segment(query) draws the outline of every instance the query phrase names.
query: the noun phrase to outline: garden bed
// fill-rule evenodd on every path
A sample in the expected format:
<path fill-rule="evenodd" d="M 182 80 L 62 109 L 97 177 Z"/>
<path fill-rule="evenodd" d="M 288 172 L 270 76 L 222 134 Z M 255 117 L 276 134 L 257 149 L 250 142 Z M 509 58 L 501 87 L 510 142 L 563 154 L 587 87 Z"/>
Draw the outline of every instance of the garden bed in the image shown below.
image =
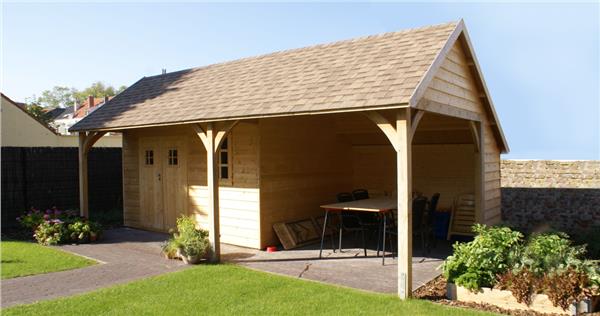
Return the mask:
<path fill-rule="evenodd" d="M 564 310 L 560 307 L 554 306 L 548 296 L 544 294 L 533 294 L 531 298 L 531 304 L 528 305 L 517 301 L 517 300 L 511 291 L 486 288 L 482 288 L 475 292 L 460 286 L 453 284 L 447 284 L 447 293 L 448 299 L 481 304 L 490 304 L 505 309 L 514 309 L 532 311 L 543 313 L 549 313 L 571 315 L 576 315 L 582 313 L 588 313 L 597 311 L 599 301 L 598 296 L 588 300 L 581 301 L 576 304 L 572 304 L 568 310 Z"/>

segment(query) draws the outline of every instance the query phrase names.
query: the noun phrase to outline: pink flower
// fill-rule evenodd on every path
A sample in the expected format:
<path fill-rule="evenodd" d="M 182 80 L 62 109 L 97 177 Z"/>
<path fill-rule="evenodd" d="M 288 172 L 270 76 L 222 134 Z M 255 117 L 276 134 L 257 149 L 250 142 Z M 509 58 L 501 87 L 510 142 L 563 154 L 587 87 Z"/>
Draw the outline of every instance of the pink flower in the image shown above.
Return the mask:
<path fill-rule="evenodd" d="M 48 220 L 50 217 L 50 215 L 48 214 L 46 214 L 43 216 L 44 220 Z"/>

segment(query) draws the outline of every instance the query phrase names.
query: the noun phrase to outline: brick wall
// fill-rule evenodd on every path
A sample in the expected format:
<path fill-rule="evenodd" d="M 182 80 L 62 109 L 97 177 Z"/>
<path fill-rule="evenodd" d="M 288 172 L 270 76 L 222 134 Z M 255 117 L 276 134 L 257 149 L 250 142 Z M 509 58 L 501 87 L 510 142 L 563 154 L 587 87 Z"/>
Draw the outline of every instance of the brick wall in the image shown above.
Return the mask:
<path fill-rule="evenodd" d="M 550 227 L 571 233 L 596 225 L 600 225 L 600 161 L 563 161 L 541 160 L 503 160 L 501 164 L 502 202 L 502 215 L 503 221 L 511 225 L 527 230 L 536 230 Z"/>

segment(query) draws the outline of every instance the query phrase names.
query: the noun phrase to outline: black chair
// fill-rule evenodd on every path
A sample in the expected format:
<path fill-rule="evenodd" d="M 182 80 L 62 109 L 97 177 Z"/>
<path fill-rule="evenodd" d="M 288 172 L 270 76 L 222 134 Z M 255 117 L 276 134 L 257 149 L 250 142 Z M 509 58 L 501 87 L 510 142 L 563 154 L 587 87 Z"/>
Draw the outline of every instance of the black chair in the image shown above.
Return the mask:
<path fill-rule="evenodd" d="M 369 199 L 369 195 L 367 190 L 365 189 L 357 189 L 352 191 L 352 195 L 354 200 L 358 200 Z"/>
<path fill-rule="evenodd" d="M 364 252 L 364 255 L 367 256 L 366 246 L 365 231 L 367 229 L 363 224 L 360 217 L 355 214 L 348 212 L 340 212 L 339 242 L 339 251 L 342 252 L 342 232 L 345 231 L 359 233 L 361 233 Z M 343 193 L 337 194 L 337 198 L 338 202 L 346 202 L 353 201 L 353 195 L 344 191 Z"/>
<path fill-rule="evenodd" d="M 426 250 L 429 251 L 431 248 L 436 246 L 436 240 L 434 234 L 434 230 L 435 214 L 437 207 L 440 195 L 440 193 L 434 193 L 429 201 L 429 205 L 426 216 L 425 225 L 423 225 L 424 234 L 427 236 L 427 246 Z"/>
<path fill-rule="evenodd" d="M 418 197 L 413 200 L 412 215 L 412 228 L 413 236 L 418 236 L 421 240 L 422 249 L 425 250 L 426 239 L 425 239 L 429 230 L 428 228 L 426 211 L 427 201 L 427 197 Z"/>
<path fill-rule="evenodd" d="M 380 220 L 378 214 L 367 213 L 365 212 L 360 212 L 358 215 L 361 221 L 361 224 L 366 228 L 372 233 L 379 233 L 380 229 Z M 367 189 L 356 189 L 352 191 L 352 195 L 354 200 L 362 200 L 371 198 L 370 197 Z"/>

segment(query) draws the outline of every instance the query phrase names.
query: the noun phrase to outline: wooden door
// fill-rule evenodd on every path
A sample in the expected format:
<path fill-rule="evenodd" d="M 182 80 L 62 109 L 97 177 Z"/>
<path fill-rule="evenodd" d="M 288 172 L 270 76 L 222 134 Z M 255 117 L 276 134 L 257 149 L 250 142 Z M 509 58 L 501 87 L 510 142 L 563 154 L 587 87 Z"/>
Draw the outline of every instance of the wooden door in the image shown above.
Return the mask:
<path fill-rule="evenodd" d="M 143 227 L 158 230 L 164 230 L 164 214 L 163 191 L 163 174 L 161 145 L 159 140 L 155 138 L 140 138 L 140 151 L 139 155 L 140 163 L 140 225 Z"/>
<path fill-rule="evenodd" d="M 164 230 L 174 229 L 176 226 L 176 219 L 181 215 L 187 215 L 187 163 L 186 158 L 187 154 L 186 145 L 186 139 L 183 137 L 164 137 L 161 142 L 163 161 L 163 173 L 164 177 L 163 182 L 164 212 L 165 216 Z"/>

